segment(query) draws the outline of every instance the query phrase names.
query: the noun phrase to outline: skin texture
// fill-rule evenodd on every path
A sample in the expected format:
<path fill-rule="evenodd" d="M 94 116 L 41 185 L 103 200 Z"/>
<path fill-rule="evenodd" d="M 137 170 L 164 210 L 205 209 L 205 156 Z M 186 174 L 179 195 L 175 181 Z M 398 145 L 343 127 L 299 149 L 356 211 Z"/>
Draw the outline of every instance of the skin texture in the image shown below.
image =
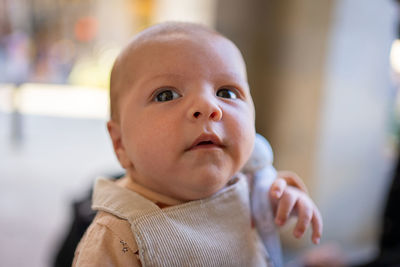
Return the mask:
<path fill-rule="evenodd" d="M 166 24 L 156 26 L 144 31 L 125 48 L 115 63 L 111 77 L 111 119 L 107 125 L 116 155 L 122 166 L 133 181 L 156 192 L 184 201 L 206 198 L 223 188 L 226 184 L 243 166 L 250 156 L 254 141 L 254 108 L 247 80 L 246 68 L 240 52 L 232 42 L 220 35 L 201 26 L 188 24 Z M 299 183 L 290 183 L 298 178 L 295 174 L 286 172 L 271 187 L 270 197 L 277 212 L 276 223 L 281 226 L 292 213 L 297 213 L 299 218 L 293 234 L 299 239 L 311 222 L 313 229 L 313 242 L 318 244 L 322 229 L 322 220 L 317 208 Z"/>

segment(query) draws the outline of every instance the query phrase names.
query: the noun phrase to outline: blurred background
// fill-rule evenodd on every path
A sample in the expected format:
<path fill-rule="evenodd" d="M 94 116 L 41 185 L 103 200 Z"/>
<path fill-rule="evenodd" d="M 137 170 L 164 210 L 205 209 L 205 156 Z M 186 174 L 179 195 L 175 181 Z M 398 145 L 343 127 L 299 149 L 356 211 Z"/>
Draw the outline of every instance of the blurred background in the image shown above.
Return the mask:
<path fill-rule="evenodd" d="M 346 261 L 355 263 L 367 261 L 377 255 L 384 207 L 392 180 L 398 153 L 400 99 L 397 94 L 400 83 L 400 27 L 399 1 L 391 0 L 131 0 L 0 0 L 0 266 L 51 266 L 72 219 L 72 203 L 86 195 L 96 177 L 100 175 L 112 175 L 122 171 L 115 159 L 105 126 L 108 115 L 108 81 L 113 61 L 123 45 L 138 31 L 159 21 L 176 20 L 200 22 L 216 29 L 234 41 L 241 50 L 247 63 L 249 80 L 256 107 L 256 129 L 271 142 L 275 155 L 275 166 L 281 170 L 293 170 L 303 178 L 324 217 L 323 247 L 334 244 Z M 282 231 L 285 261 L 289 262 L 312 249 L 308 236 L 299 241 L 291 237 L 291 227 L 285 227 Z"/>

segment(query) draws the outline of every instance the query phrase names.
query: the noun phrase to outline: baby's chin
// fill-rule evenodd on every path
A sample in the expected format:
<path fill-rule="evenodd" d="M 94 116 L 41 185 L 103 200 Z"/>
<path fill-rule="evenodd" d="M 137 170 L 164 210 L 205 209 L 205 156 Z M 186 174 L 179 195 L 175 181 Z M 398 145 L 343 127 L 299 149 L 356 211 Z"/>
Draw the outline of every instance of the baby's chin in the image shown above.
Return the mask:
<path fill-rule="evenodd" d="M 179 199 L 183 201 L 192 201 L 196 200 L 205 199 L 211 197 L 226 187 L 232 180 L 236 178 L 236 176 L 231 176 L 225 179 L 221 179 L 218 181 L 211 182 L 207 184 L 203 183 L 202 184 L 192 188 L 193 189 L 181 190 L 177 193 L 175 198 Z M 201 188 L 201 190 L 198 189 Z"/>

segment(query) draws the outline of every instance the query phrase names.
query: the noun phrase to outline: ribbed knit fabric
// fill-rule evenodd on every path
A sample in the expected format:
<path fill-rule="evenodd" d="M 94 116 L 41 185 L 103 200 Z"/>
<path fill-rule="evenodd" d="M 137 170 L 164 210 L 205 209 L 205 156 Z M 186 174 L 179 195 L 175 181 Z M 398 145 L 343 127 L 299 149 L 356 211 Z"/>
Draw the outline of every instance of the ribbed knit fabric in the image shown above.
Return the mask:
<path fill-rule="evenodd" d="M 133 192 L 119 187 L 113 183 L 105 180 L 99 180 L 96 186 L 93 202 L 93 208 L 109 212 L 129 221 L 138 246 L 140 259 L 143 266 L 270 266 L 267 254 L 256 233 L 251 226 L 249 195 L 247 184 L 243 178 L 237 178 L 236 182 L 209 198 L 161 209 L 152 202 Z M 111 190 L 116 190 L 119 197 L 117 199 L 110 194 Z"/>

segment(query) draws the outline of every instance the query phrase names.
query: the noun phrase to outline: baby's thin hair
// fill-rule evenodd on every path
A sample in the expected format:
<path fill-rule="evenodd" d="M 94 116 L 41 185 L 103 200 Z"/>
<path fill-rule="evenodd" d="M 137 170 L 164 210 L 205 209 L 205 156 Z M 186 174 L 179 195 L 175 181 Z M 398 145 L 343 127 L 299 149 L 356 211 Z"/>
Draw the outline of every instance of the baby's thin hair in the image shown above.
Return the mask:
<path fill-rule="evenodd" d="M 110 81 L 110 114 L 111 120 L 118 122 L 119 120 L 118 103 L 121 96 L 121 91 L 123 91 L 123 84 L 124 74 L 123 70 L 124 66 L 123 62 L 128 58 L 130 51 L 148 41 L 150 41 L 156 37 L 165 36 L 176 34 L 193 35 L 207 34 L 213 36 L 219 36 L 223 37 L 220 33 L 206 26 L 199 24 L 187 22 L 181 22 L 171 21 L 154 25 L 145 29 L 132 38 L 130 42 L 125 47 L 117 58 L 112 69 Z"/>
<path fill-rule="evenodd" d="M 195 23 L 187 22 L 170 21 L 154 25 L 142 31 L 134 37 L 132 41 L 142 41 L 150 39 L 156 36 L 168 35 L 176 33 L 189 34 L 193 34 L 206 33 L 221 36 L 221 34 L 214 30 L 204 25 Z"/>

